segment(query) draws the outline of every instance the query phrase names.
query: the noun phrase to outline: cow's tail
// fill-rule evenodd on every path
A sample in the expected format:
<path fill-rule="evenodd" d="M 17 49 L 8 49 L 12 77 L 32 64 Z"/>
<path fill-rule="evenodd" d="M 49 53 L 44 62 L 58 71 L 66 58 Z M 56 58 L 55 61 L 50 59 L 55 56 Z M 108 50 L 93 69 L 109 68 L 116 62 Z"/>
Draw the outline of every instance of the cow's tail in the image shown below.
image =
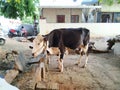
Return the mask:
<path fill-rule="evenodd" d="M 84 36 L 83 44 L 85 47 L 88 43 L 89 45 L 90 37 L 90 30 L 86 29 L 84 29 L 83 28 L 82 33 Z"/>

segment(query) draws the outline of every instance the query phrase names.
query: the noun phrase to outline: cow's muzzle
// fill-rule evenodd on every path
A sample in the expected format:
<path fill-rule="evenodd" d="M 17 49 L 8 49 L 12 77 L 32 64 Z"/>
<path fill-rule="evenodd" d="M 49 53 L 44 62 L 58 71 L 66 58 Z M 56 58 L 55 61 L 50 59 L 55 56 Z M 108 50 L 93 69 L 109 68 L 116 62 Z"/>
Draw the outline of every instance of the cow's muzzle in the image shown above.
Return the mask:
<path fill-rule="evenodd" d="M 35 56 L 34 52 L 33 54 L 32 52 L 32 56 Z"/>

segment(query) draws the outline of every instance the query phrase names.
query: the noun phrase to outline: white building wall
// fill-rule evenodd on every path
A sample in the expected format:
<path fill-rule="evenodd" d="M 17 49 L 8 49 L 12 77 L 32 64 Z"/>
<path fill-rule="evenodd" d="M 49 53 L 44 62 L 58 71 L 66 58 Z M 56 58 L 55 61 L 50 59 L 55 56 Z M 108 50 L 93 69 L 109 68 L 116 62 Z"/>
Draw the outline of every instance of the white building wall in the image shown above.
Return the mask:
<path fill-rule="evenodd" d="M 43 17 L 47 18 L 46 19 L 46 22 L 49 23 L 56 23 L 57 19 L 56 21 L 56 15 L 65 15 L 65 23 L 70 23 L 71 21 L 70 22 L 71 18 L 71 15 L 79 15 L 79 22 L 83 21 L 82 20 L 82 10 L 78 8 L 79 9 L 72 8 L 74 9 L 66 8 L 59 8 L 55 9 L 51 8 L 46 8 L 44 9 L 43 10 Z"/>
<path fill-rule="evenodd" d="M 55 16 L 56 10 L 54 9 L 43 9 L 43 15 L 46 19 L 47 22 L 51 23 L 56 22 L 56 14 Z M 52 12 L 51 13 L 51 11 L 52 11 Z M 52 18 L 52 19 L 51 20 L 51 18 Z"/>
<path fill-rule="evenodd" d="M 46 34 L 55 29 L 60 28 L 76 28 L 83 27 L 88 28 L 91 32 L 91 37 L 95 37 L 93 36 L 98 37 L 104 37 L 105 36 L 106 37 L 115 36 L 120 34 L 120 23 L 46 23 L 46 20 L 44 19 L 42 20 L 40 20 L 40 33 L 42 34 Z"/>

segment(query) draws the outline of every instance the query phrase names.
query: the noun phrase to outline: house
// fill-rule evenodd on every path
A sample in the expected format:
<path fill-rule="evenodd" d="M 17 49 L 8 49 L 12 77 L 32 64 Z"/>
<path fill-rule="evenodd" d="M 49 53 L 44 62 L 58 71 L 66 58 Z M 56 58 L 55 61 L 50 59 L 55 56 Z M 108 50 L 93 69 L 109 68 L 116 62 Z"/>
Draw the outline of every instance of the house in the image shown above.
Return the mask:
<path fill-rule="evenodd" d="M 104 8 L 100 5 L 102 4 L 98 4 L 98 0 L 40 0 L 40 21 L 39 19 L 40 25 L 40 32 L 43 36 L 44 35 L 55 29 L 60 28 L 75 28 L 84 27 L 90 30 L 91 32 L 91 37 L 99 37 L 114 36 L 119 34 L 120 32 L 120 23 L 112 24 L 114 23 L 105 23 L 111 20 L 102 21 L 105 19 L 103 18 L 104 19 L 101 18 L 107 15 L 105 14 L 110 14 L 111 16 L 111 12 L 105 11 L 108 8 Z M 112 18 L 118 16 L 119 16 L 116 11 L 116 14 L 118 15 L 112 14 L 114 15 L 109 17 Z M 102 23 L 95 23 L 97 22 L 103 22 Z M 116 19 L 111 19 L 114 21 Z M 119 19 L 119 18 L 117 19 L 118 21 Z"/>
<path fill-rule="evenodd" d="M 109 6 L 109 5 L 100 4 L 102 5 L 101 12 L 99 12 L 97 16 L 98 16 L 98 18 L 97 22 L 99 22 L 106 23 L 104 22 L 113 23 L 120 23 L 120 4 L 114 3 L 114 4 Z"/>
<path fill-rule="evenodd" d="M 96 22 L 97 20 L 97 15 L 96 17 L 97 13 L 96 15 L 97 11 L 95 11 L 101 8 L 101 6 L 98 6 L 98 0 L 41 0 L 40 3 L 40 10 L 41 14 L 40 18 L 42 19 L 46 19 L 46 22 L 49 23 L 74 23 L 89 22 Z"/>

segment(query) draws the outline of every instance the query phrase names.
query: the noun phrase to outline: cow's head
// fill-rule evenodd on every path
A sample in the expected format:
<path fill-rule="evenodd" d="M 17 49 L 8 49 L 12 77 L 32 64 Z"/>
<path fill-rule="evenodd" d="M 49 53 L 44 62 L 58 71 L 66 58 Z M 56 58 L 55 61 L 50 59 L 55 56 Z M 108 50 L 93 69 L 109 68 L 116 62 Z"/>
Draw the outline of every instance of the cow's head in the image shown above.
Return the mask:
<path fill-rule="evenodd" d="M 33 39 L 33 44 L 32 55 L 35 57 L 44 52 L 46 48 L 46 42 L 45 37 L 39 34 L 38 34 L 34 40 Z"/>

